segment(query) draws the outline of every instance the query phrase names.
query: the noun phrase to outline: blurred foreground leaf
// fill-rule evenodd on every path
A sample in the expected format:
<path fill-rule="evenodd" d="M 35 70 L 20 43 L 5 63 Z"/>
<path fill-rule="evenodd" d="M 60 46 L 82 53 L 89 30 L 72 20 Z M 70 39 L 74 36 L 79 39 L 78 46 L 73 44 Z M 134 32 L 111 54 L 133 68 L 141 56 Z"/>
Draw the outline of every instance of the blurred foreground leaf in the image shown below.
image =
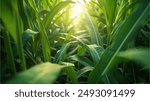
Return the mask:
<path fill-rule="evenodd" d="M 119 58 L 123 58 L 135 61 L 136 62 L 138 62 L 144 65 L 148 68 L 150 68 L 150 61 L 149 63 L 150 57 L 150 49 L 131 49 L 129 50 L 128 50 L 124 52 L 120 52 L 118 55 Z"/>
<path fill-rule="evenodd" d="M 21 34 L 23 31 L 23 25 L 21 17 L 20 18 L 17 2 L 19 1 L 15 0 L 11 1 L 10 0 L 6 0 L 4 1 L 0 0 L 0 21 L 1 19 L 3 23 L 5 28 L 6 28 L 6 29 L 10 34 L 13 38 L 17 47 L 17 50 L 19 54 L 21 62 L 21 66 L 19 67 L 23 70 L 26 70 L 26 62 L 24 57 L 23 48 Z"/>
<path fill-rule="evenodd" d="M 6 83 L 21 84 L 39 84 L 52 83 L 54 82 L 59 74 L 59 73 L 61 70 L 61 69 L 65 67 L 65 65 L 51 64 L 53 63 L 45 62 L 47 63 L 43 63 L 35 66 L 30 69 L 29 69 L 26 71 L 20 73 L 15 76 Z"/>

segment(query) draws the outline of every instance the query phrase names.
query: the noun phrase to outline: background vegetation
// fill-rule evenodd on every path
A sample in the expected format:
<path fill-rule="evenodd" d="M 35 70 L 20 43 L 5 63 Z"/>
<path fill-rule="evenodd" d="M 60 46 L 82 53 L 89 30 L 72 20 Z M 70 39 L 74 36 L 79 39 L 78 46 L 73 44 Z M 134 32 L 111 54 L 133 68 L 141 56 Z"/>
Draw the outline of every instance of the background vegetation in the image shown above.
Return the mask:
<path fill-rule="evenodd" d="M 77 83 L 106 83 L 110 84 L 115 83 L 150 83 L 150 12 L 149 14 L 150 6 L 149 0 L 0 0 L 0 38 L 1 42 L 0 49 L 0 67 L 1 83 L 62 83 L 70 83 L 68 84 Z"/>

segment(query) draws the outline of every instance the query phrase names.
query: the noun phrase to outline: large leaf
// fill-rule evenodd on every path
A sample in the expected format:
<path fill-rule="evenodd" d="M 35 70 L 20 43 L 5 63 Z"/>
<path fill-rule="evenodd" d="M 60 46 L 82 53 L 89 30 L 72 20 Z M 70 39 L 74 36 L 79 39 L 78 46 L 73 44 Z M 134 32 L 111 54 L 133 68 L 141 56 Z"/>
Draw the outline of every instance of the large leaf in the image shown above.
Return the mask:
<path fill-rule="evenodd" d="M 111 68 L 113 63 L 114 63 L 115 58 L 119 51 L 132 39 L 133 39 L 136 34 L 141 27 L 141 26 L 144 22 L 150 15 L 149 16 L 149 11 L 150 7 L 149 0 L 143 0 L 145 1 L 141 2 L 137 8 L 126 20 L 122 25 L 119 30 L 114 33 L 118 33 L 114 40 L 113 41 L 110 47 L 107 48 L 103 54 L 99 62 L 95 67 L 94 69 L 89 76 L 89 78 L 88 82 L 91 83 L 97 83 L 101 80 L 103 76 L 107 74 Z"/>
<path fill-rule="evenodd" d="M 10 33 L 16 43 L 18 44 L 18 39 L 21 33 L 22 31 L 23 33 L 23 28 L 21 19 L 19 15 L 18 14 L 19 12 L 18 11 L 17 0 L 12 1 L 14 2 L 8 0 L 4 1 L 0 0 L 1 7 L 0 11 L 1 15 L 0 13 L 0 19 L 1 17 L 2 21 L 4 24 L 6 28 Z"/>
<path fill-rule="evenodd" d="M 121 75 L 123 74 L 118 70 L 120 69 L 114 69 L 110 71 L 100 82 L 101 83 L 114 84 L 123 84 L 126 83 L 124 84 L 128 83 L 127 79 L 123 76 L 125 75 Z"/>
<path fill-rule="evenodd" d="M 0 11 L 1 15 L 0 13 L 0 18 L 4 24 L 5 27 L 8 32 L 10 33 L 14 40 L 16 44 L 20 58 L 21 62 L 21 69 L 24 70 L 26 69 L 26 64 L 24 56 L 23 49 L 21 34 L 23 31 L 23 25 L 22 20 L 19 13 L 18 9 L 17 0 L 9 1 L 11 0 L 6 0 L 4 1 L 0 0 L 0 7 L 1 5 Z"/>
<path fill-rule="evenodd" d="M 37 84 L 35 83 L 39 84 L 52 83 L 56 80 L 56 79 L 59 74 L 59 72 L 60 72 L 62 68 L 66 67 L 68 66 L 62 65 L 54 64 L 47 62 L 48 63 L 43 63 L 35 66 L 30 69 L 29 69 L 26 71 L 20 73 L 15 76 L 6 83 L 19 84 Z"/>

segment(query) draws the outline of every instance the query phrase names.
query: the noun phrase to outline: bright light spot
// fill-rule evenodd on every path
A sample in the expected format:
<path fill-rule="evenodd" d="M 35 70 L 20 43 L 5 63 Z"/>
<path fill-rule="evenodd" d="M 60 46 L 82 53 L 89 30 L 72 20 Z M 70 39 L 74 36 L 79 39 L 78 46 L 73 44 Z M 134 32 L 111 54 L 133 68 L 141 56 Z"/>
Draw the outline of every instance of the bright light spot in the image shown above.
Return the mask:
<path fill-rule="evenodd" d="M 92 0 L 84 0 L 86 1 L 82 0 L 72 0 L 76 3 L 72 6 L 70 17 L 72 20 L 73 18 L 73 23 L 76 24 L 80 22 L 85 14 L 86 10 L 86 4 L 87 4 Z"/>
<path fill-rule="evenodd" d="M 73 0 L 74 2 L 78 2 L 84 4 L 84 2 L 88 3 L 92 0 Z"/>
<path fill-rule="evenodd" d="M 76 3 L 72 8 L 72 14 L 70 16 L 71 18 L 75 18 L 79 16 L 83 11 L 83 9 L 81 5 L 81 4 Z"/>

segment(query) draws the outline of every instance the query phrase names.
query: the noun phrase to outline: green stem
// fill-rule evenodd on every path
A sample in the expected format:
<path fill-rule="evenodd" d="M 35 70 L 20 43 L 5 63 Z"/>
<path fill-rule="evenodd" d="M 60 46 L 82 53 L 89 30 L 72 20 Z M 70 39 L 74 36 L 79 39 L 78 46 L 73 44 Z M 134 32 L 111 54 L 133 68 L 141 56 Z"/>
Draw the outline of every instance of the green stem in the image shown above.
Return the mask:
<path fill-rule="evenodd" d="M 17 26 L 16 28 L 17 28 L 16 32 L 17 30 L 17 47 L 20 58 L 21 62 L 21 70 L 23 70 L 23 71 L 27 69 L 26 66 L 26 61 L 24 55 L 24 51 L 23 46 L 21 32 L 22 34 L 22 28 L 20 27 L 24 26 L 20 23 L 22 22 L 19 22 L 20 21 L 22 20 L 19 20 L 18 22 L 17 18 L 18 19 L 20 18 L 18 17 L 17 17 L 16 16 Z"/>
<path fill-rule="evenodd" d="M 34 9 L 37 20 L 38 25 L 39 27 L 40 33 L 39 33 L 41 40 L 42 50 L 44 58 L 45 63 L 47 61 L 51 61 L 51 57 L 50 59 L 51 53 L 50 44 L 48 38 L 45 28 L 43 25 L 43 24 L 39 16 L 38 10 L 34 1 L 32 1 L 34 5 Z"/>

